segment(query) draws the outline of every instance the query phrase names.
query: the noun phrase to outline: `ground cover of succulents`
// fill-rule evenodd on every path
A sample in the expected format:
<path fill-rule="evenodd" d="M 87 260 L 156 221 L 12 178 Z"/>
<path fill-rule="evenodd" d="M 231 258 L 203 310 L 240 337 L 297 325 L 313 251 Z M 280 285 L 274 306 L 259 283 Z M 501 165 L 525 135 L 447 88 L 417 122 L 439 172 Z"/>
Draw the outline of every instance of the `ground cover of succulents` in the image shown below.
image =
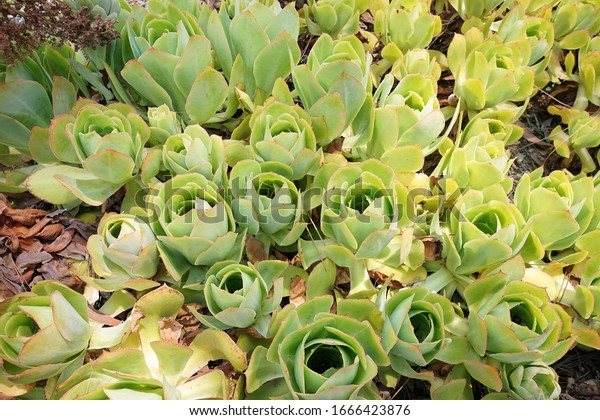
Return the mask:
<path fill-rule="evenodd" d="M 596 0 L 159 0 L 137 1 L 113 0 L 2 0 L 0 7 L 0 293 L 0 399 L 547 399 L 600 398 L 600 155 L 600 1 Z"/>

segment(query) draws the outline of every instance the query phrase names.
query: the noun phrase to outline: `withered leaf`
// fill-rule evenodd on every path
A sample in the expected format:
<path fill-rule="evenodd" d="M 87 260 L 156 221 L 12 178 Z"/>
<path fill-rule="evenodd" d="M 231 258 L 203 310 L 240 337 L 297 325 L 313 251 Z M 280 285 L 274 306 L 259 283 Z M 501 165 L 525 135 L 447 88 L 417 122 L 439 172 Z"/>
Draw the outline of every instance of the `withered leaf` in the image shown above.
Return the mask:
<path fill-rule="evenodd" d="M 56 253 L 61 251 L 67 247 L 73 238 L 75 231 L 74 229 L 67 229 L 51 243 L 44 246 L 44 251 L 51 253 Z"/>
<path fill-rule="evenodd" d="M 47 252 L 42 251 L 40 252 L 23 252 L 19 254 L 15 262 L 17 267 L 21 270 L 44 263 L 48 262 L 52 260 L 52 256 Z"/>
<path fill-rule="evenodd" d="M 163 318 L 159 323 L 159 330 L 162 340 L 169 343 L 178 344 L 181 334 L 183 326 L 175 320 L 170 318 Z"/>
<path fill-rule="evenodd" d="M 264 244 L 254 237 L 250 235 L 247 235 L 246 242 L 246 253 L 248 261 L 254 264 L 269 259 L 265 249 Z"/>

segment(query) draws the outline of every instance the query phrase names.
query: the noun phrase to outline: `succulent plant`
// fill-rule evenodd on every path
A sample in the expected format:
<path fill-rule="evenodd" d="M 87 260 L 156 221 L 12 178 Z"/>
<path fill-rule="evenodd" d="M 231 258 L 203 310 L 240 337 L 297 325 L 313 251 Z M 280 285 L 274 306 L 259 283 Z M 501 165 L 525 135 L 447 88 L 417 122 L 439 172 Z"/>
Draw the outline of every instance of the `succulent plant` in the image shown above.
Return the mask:
<path fill-rule="evenodd" d="M 372 138 L 368 143 L 357 150 L 358 154 L 368 157 L 375 157 L 385 160 L 393 161 L 397 159 L 398 150 L 406 146 L 417 146 L 426 155 L 433 153 L 441 142 L 441 134 L 445 126 L 445 120 L 437 99 L 437 85 L 432 78 L 416 74 L 411 74 L 403 77 L 392 90 L 393 78 L 390 74 L 386 76 L 375 94 L 377 105 L 374 111 L 374 121 Z M 417 166 L 415 170 L 421 169 Z"/>
<path fill-rule="evenodd" d="M 412 287 L 403 289 L 394 294 L 383 290 L 378 299 L 380 303 L 384 321 L 382 332 L 382 343 L 389 355 L 392 370 L 404 376 L 419 376 L 412 366 L 425 366 L 432 361 L 441 349 L 451 340 L 446 337 L 445 325 L 451 323 L 454 318 L 454 311 L 449 300 L 442 296 L 419 287 Z M 399 379 L 396 375 L 388 375 L 393 383 Z"/>
<path fill-rule="evenodd" d="M 303 109 L 296 105 L 292 106 L 275 100 L 270 100 L 263 106 L 258 107 L 248 122 L 251 129 L 249 141 L 249 146 L 252 153 L 244 157 L 253 158 L 260 163 L 263 170 L 276 172 L 294 180 L 300 180 L 308 174 L 314 174 L 321 158 L 317 152 L 317 140 L 311 126 L 311 119 Z"/>
<path fill-rule="evenodd" d="M 587 231 L 595 211 L 593 199 L 594 191 L 593 183 L 591 178 L 581 177 L 577 178 L 564 171 L 555 171 L 544 177 L 541 170 L 537 170 L 529 174 L 525 174 L 521 179 L 515 190 L 515 203 L 525 218 L 532 227 L 532 231 L 537 237 L 546 251 L 561 251 L 570 248 L 582 234 Z M 547 228 L 554 225 L 553 229 Z"/>
<path fill-rule="evenodd" d="M 229 397 L 230 381 L 221 370 L 212 370 L 203 375 L 195 375 L 213 360 L 227 360 L 236 369 L 243 370 L 246 366 L 246 359 L 244 354 L 223 331 L 206 330 L 198 334 L 188 346 L 178 343 L 177 323 L 174 319 L 183 304 L 183 295 L 173 289 L 163 286 L 140 298 L 134 307 L 134 312 L 140 315 L 136 330 L 120 348 L 104 354 L 75 371 L 71 377 L 58 388 L 55 398 L 66 399 L 155 399 L 225 399 Z"/>
<path fill-rule="evenodd" d="M 157 272 L 160 259 L 154 234 L 149 226 L 133 216 L 126 214 L 109 213 L 104 216 L 98 225 L 98 234 L 90 237 L 87 244 L 88 252 L 91 258 L 94 272 L 105 280 L 96 280 L 92 283 L 98 288 L 109 290 L 122 287 L 141 288 L 156 286 L 157 283 L 145 280 L 151 279 Z"/>
<path fill-rule="evenodd" d="M 228 260 L 240 261 L 245 234 L 236 232 L 236 224 L 231 208 L 219 194 L 216 185 L 199 174 L 190 173 L 175 176 L 165 183 L 159 183 L 153 186 L 148 196 L 145 208 L 138 208 L 134 211 L 148 222 L 158 241 L 157 245 L 162 261 L 170 274 L 177 283 L 182 284 L 186 282 L 190 284 L 203 282 L 206 269 L 219 261 Z"/>
<path fill-rule="evenodd" d="M 549 139 L 553 141 L 555 149 L 559 155 L 570 160 L 573 151 L 581 161 L 581 168 L 582 172 L 587 173 L 594 171 L 596 167 L 593 157 L 589 153 L 588 149 L 596 147 L 600 144 L 600 138 L 597 134 L 600 121 L 600 116 L 596 115 L 590 115 L 585 111 L 561 109 L 554 106 L 550 106 L 547 111 L 555 115 L 559 115 L 563 123 L 567 125 L 567 129 L 563 129 L 560 125 L 556 126 L 550 134 Z"/>
<path fill-rule="evenodd" d="M 511 102 L 519 102 L 527 100 L 533 92 L 535 73 L 529 65 L 531 58 L 531 45 L 527 39 L 505 43 L 494 37 L 485 38 L 482 31 L 477 28 L 471 28 L 465 35 L 455 34 L 448 51 L 448 66 L 456 78 L 455 93 L 470 111 L 474 111 L 493 108 Z"/>
<path fill-rule="evenodd" d="M 128 105 L 117 103 L 105 106 L 81 100 L 73 109 L 71 114 L 65 114 L 53 119 L 50 130 L 46 132 L 35 131 L 30 141 L 30 147 L 41 162 L 53 164 L 37 171 L 28 178 L 27 185 L 32 193 L 54 204 L 66 204 L 80 200 L 92 205 L 98 206 L 139 173 L 142 163 L 143 147 L 150 137 L 150 130 L 142 118 Z M 70 166 L 74 164 L 82 167 Z"/>
<path fill-rule="evenodd" d="M 211 135 L 199 125 L 191 125 L 186 127 L 183 133 L 172 135 L 166 141 L 162 149 L 162 163 L 166 170 L 173 175 L 189 173 L 196 173 L 200 174 L 219 185 L 223 185 L 226 181 L 227 166 L 225 162 L 225 151 L 223 141 L 218 135 Z"/>
<path fill-rule="evenodd" d="M 346 316 L 335 315 L 328 312 L 333 302 L 329 296 L 314 299 L 284 314 L 274 320 L 280 323 L 272 342 L 267 351 L 262 346 L 255 349 L 246 374 L 246 389 L 252 398 L 259 396 L 261 386 L 270 386 L 282 377 L 285 381 L 284 395 L 296 399 L 349 399 L 364 398 L 375 399 L 379 396 L 373 388 L 373 379 L 377 373 L 377 365 L 384 366 L 389 365 L 389 360 L 372 326 Z"/>
<path fill-rule="evenodd" d="M 351 36 L 333 40 L 329 35 L 323 34 L 317 41 L 309 54 L 306 64 L 295 67 L 292 72 L 293 81 L 304 108 L 308 111 L 317 141 L 320 146 L 326 146 L 351 127 L 352 133 L 347 136 L 365 137 L 362 142 L 368 141 L 371 115 L 372 100 L 366 92 L 370 90 L 369 73 L 370 58 L 368 58 L 362 45 L 356 37 Z"/>
<path fill-rule="evenodd" d="M 283 296 L 283 273 L 287 267 L 286 262 L 276 261 L 260 261 L 256 266 L 224 261 L 213 265 L 208 272 L 204 291 L 204 295 L 210 315 L 205 315 L 191 309 L 192 313 L 205 325 L 209 327 L 223 330 L 231 328 L 246 328 L 252 326 L 264 336 L 268 335 L 267 330 L 270 320 L 270 314 L 278 308 Z"/>
<path fill-rule="evenodd" d="M 92 336 L 92 328 L 88 321 L 87 303 L 82 295 L 57 282 L 45 281 L 33 286 L 31 292 L 17 295 L 0 303 L 0 357 L 4 362 L 3 368 L 9 373 L 8 380 L 17 384 L 27 384 L 50 378 L 62 376 L 62 381 L 75 369 L 82 364 Z"/>
<path fill-rule="evenodd" d="M 335 38 L 339 36 L 352 35 L 359 31 L 359 15 L 367 9 L 367 2 L 363 0 L 310 0 L 304 6 L 304 14 L 306 18 L 306 23 L 310 32 L 315 35 L 326 33 Z"/>
<path fill-rule="evenodd" d="M 427 47 L 435 37 L 441 32 L 442 24 L 440 17 L 430 13 L 431 1 L 413 0 L 392 0 L 390 4 L 386 1 L 382 2 L 374 9 L 375 25 L 375 33 L 382 37 L 384 43 L 388 44 L 392 42 L 404 53 L 413 49 Z"/>
<path fill-rule="evenodd" d="M 261 165 L 251 160 L 246 160 L 237 164 L 231 171 L 231 184 L 233 200 L 231 204 L 234 216 L 240 227 L 246 229 L 248 233 L 254 235 L 266 244 L 273 243 L 278 246 L 283 247 L 293 246 L 308 225 L 303 219 L 303 205 L 300 193 L 295 185 L 288 178 L 274 172 L 267 172 L 261 171 Z"/>
<path fill-rule="evenodd" d="M 404 209 L 402 201 L 406 194 L 401 185 L 395 180 L 394 171 L 388 166 L 373 159 L 364 162 L 337 168 L 325 166 L 317 180 L 325 180 L 323 188 L 324 193 L 321 211 L 321 229 L 325 238 L 330 238 L 355 253 L 357 258 L 368 258 L 377 257 L 396 234 L 400 221 L 399 212 Z"/>
<path fill-rule="evenodd" d="M 215 64 L 223 73 L 229 82 L 230 87 L 236 88 L 235 93 L 242 101 L 249 97 L 249 102 L 261 105 L 271 94 L 277 79 L 285 79 L 299 60 L 301 53 L 297 42 L 300 22 L 296 9 L 290 4 L 281 9 L 276 2 L 270 7 L 258 1 L 254 1 L 231 19 L 226 8 L 210 11 L 206 5 L 199 23 L 211 43 L 215 56 Z"/>
<path fill-rule="evenodd" d="M 507 277 L 501 273 L 477 281 L 465 289 L 465 297 L 471 311 L 468 318 L 469 330 L 467 336 L 469 343 L 479 356 L 487 356 L 502 363 L 519 364 L 540 361 L 550 364 L 561 358 L 570 348 L 573 342 L 571 335 L 571 319 L 562 307 L 551 302 L 546 292 L 540 287 L 524 282 L 511 282 L 507 284 Z"/>

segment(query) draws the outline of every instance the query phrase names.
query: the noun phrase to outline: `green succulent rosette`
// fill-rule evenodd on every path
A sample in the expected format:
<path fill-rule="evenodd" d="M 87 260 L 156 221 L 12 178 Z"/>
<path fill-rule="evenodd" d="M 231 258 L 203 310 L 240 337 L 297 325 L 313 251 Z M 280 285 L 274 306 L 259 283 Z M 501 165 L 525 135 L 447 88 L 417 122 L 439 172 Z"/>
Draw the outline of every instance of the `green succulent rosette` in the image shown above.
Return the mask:
<path fill-rule="evenodd" d="M 205 37 L 199 25 L 200 10 L 205 9 L 196 3 L 191 6 L 199 10 L 193 12 L 180 10 L 175 4 L 171 3 L 171 7 L 160 12 L 165 15 L 165 19 L 161 19 L 159 14 L 150 13 L 143 18 L 141 32 L 146 31 L 143 27 L 145 23 L 157 26 L 148 29 L 146 34 L 137 36 L 135 27 L 139 26 L 134 14 L 130 17 L 135 21 L 130 23 L 127 43 L 131 47 L 130 56 L 120 73 L 127 84 L 128 91 L 136 95 L 136 102 L 139 106 L 158 107 L 165 105 L 187 124 L 203 124 L 227 121 L 237 111 L 239 103 L 235 95 L 233 86 L 230 88 L 224 75 L 214 68 L 213 48 L 209 39 Z"/>
<path fill-rule="evenodd" d="M 277 309 L 283 297 L 283 273 L 287 267 L 287 263 L 280 261 L 262 261 L 256 264 L 240 264 L 230 261 L 223 261 L 212 266 L 208 272 L 204 292 L 205 301 L 210 315 L 202 314 L 190 307 L 191 312 L 205 325 L 209 327 L 224 330 L 231 328 L 247 328 L 253 326 L 261 335 L 266 336 L 271 313 Z"/>
<path fill-rule="evenodd" d="M 489 394 L 484 398 L 489 399 L 530 400 L 558 400 L 561 392 L 558 376 L 554 369 L 546 364 L 539 362 L 535 362 L 522 365 L 502 365 L 500 369 L 502 381 L 502 392 Z"/>
<path fill-rule="evenodd" d="M 489 112 L 483 111 L 471 119 L 463 131 L 457 136 L 457 140 L 454 146 L 444 150 L 442 159 L 434 172 L 435 176 L 443 175 L 454 180 L 461 191 L 472 189 L 484 192 L 508 193 L 512 186 L 512 180 L 505 178 L 513 162 L 505 147 L 514 143 L 522 136 L 523 130 L 518 126 L 505 122 L 506 118 L 503 112 Z"/>
<path fill-rule="evenodd" d="M 149 107 L 147 112 L 151 133 L 150 140 L 150 144 L 158 145 L 159 144 L 164 144 L 169 137 L 182 132 L 180 123 L 175 112 L 170 110 L 168 106 L 164 104 L 158 107 Z"/>
<path fill-rule="evenodd" d="M 600 18 L 597 14 L 597 2 L 594 0 L 561 0 L 552 14 L 551 19 L 554 27 L 556 43 L 559 48 L 566 50 L 575 50 L 584 47 L 590 38 L 596 35 L 600 30 Z"/>
<path fill-rule="evenodd" d="M 557 153 L 563 158 L 570 159 L 574 154 L 578 156 L 581 162 L 581 171 L 585 173 L 593 172 L 596 168 L 596 164 L 588 149 L 594 148 L 600 145 L 600 139 L 597 132 L 600 128 L 600 116 L 596 115 L 590 115 L 585 111 L 565 109 L 560 109 L 554 106 L 549 106 L 548 112 L 561 117 L 562 123 L 567 125 L 566 129 L 559 125 L 555 127 L 549 135 L 549 139 L 552 140 Z"/>
<path fill-rule="evenodd" d="M 332 239 L 356 254 L 356 258 L 370 258 L 377 257 L 397 233 L 397 229 L 403 221 L 399 212 L 404 209 L 403 202 L 406 198 L 406 190 L 397 182 L 393 169 L 379 161 L 372 159 L 367 161 L 342 167 L 324 166 L 315 183 L 317 186 L 321 180 L 324 186 L 323 201 L 321 208 L 321 229 L 325 237 Z"/>
<path fill-rule="evenodd" d="M 480 194 L 472 194 L 459 205 L 460 214 L 449 214 L 449 222 L 443 232 L 444 255 L 447 269 L 459 276 L 467 276 L 486 270 L 493 270 L 520 253 L 525 261 L 533 261 L 543 257 L 543 248 L 537 237 L 531 234 L 531 227 L 527 225 L 521 213 L 515 205 L 504 201 L 494 200 L 482 202 Z"/>
<path fill-rule="evenodd" d="M 364 144 L 368 141 L 372 132 L 372 112 L 373 102 L 370 94 L 371 86 L 369 67 L 371 62 L 371 57 L 367 55 L 361 42 L 353 35 L 334 40 L 328 34 L 322 34 L 309 53 L 306 64 L 297 66 L 292 71 L 293 82 L 304 107 L 309 114 L 318 145 L 326 146 L 341 135 L 354 145 Z"/>
<path fill-rule="evenodd" d="M 515 190 L 515 203 L 525 218 L 532 225 L 532 231 L 537 237 L 546 251 L 560 251 L 568 249 L 576 242 L 579 237 L 591 228 L 590 224 L 596 211 L 593 199 L 594 193 L 594 187 L 592 178 L 586 177 L 575 177 L 565 171 L 554 171 L 547 176 L 543 176 L 543 170 L 537 170 L 529 174 L 525 174 L 521 179 Z M 552 230 L 547 228 L 553 226 Z"/>
<path fill-rule="evenodd" d="M 28 384 L 51 378 L 63 380 L 75 369 L 81 365 L 92 336 L 92 328 L 88 321 L 87 302 L 82 295 L 57 282 L 51 281 L 43 281 L 33 286 L 30 292 L 17 295 L 0 303 L 0 358 L 4 361 L 3 368 L 8 374 L 7 380 L 16 384 Z"/>
<path fill-rule="evenodd" d="M 254 235 L 268 246 L 272 243 L 280 247 L 293 247 L 306 228 L 307 224 L 304 220 L 301 195 L 294 183 L 284 176 L 273 172 L 262 172 L 260 164 L 255 161 L 246 160 L 237 164 L 231 171 L 231 190 L 233 198 L 231 204 L 235 218 L 240 227 L 246 229 L 248 233 Z"/>
<path fill-rule="evenodd" d="M 198 373 L 206 369 L 210 361 L 226 360 L 237 370 L 243 370 L 247 366 L 245 355 L 225 332 L 213 330 L 203 330 L 187 345 L 180 343 L 181 327 L 174 319 L 184 303 L 184 296 L 172 288 L 163 286 L 142 296 L 135 304 L 132 314 L 137 318 L 136 327 L 125 342 L 115 349 L 86 364 L 77 370 L 58 388 L 54 398 L 60 399 L 97 400 L 116 399 L 157 400 L 228 399 L 233 381 L 223 371 L 216 369 L 199 375 Z"/>
<path fill-rule="evenodd" d="M 249 2 L 245 1 L 233 7 L 234 16 L 231 12 L 231 6 L 221 7 L 218 11 L 203 5 L 199 23 L 210 42 L 215 55 L 215 68 L 219 68 L 229 83 L 230 89 L 229 101 L 237 102 L 235 108 L 228 105 L 228 110 L 232 110 L 230 117 L 236 111 L 238 104 L 251 113 L 254 106 L 263 104 L 271 95 L 277 80 L 287 78 L 293 68 L 299 61 L 301 53 L 297 40 L 300 32 L 300 18 L 294 6 L 289 4 L 282 8 L 278 2 L 264 1 L 255 1 Z"/>
<path fill-rule="evenodd" d="M 383 289 L 378 298 L 384 322 L 381 336 L 383 345 L 388 353 L 391 363 L 390 368 L 395 372 L 401 375 L 410 377 L 423 378 L 424 374 L 415 372 L 415 367 L 424 367 L 430 363 L 450 340 L 445 331 L 445 326 L 454 320 L 455 314 L 451 302 L 443 296 L 429 291 L 420 287 L 403 288 L 393 295 L 389 290 Z M 398 381 L 399 377 L 388 372 L 386 376 L 389 385 L 394 384 Z"/>
<path fill-rule="evenodd" d="M 376 157 L 388 162 L 392 165 L 413 149 L 419 155 L 428 155 L 434 152 L 441 142 L 441 134 L 445 126 L 445 120 L 437 99 L 437 86 L 434 80 L 430 77 L 417 74 L 412 74 L 404 76 L 392 90 L 394 79 L 392 75 L 387 75 L 374 95 L 378 105 L 374 112 L 374 126 L 372 138 L 369 142 L 357 149 L 362 156 Z M 423 157 L 418 155 L 413 166 L 405 168 L 402 172 L 409 172 L 413 168 L 415 172 L 421 169 L 419 164 Z"/>
<path fill-rule="evenodd" d="M 199 174 L 191 173 L 176 176 L 164 183 L 155 184 L 146 199 L 145 209 L 135 209 L 140 216 L 147 221 L 158 240 L 158 248 L 162 261 L 170 274 L 177 283 L 181 284 L 187 281 L 191 283 L 203 282 L 206 269 L 219 261 L 230 260 L 240 261 L 245 234 L 236 232 L 236 224 L 231 208 L 219 194 L 216 185 Z"/>
<path fill-rule="evenodd" d="M 27 179 L 27 186 L 33 194 L 53 204 L 68 204 L 79 201 L 98 206 L 120 188 L 137 176 L 142 166 L 144 146 L 150 137 L 150 130 L 140 115 L 130 106 L 118 103 L 105 106 L 81 99 L 73 109 L 71 114 L 65 114 L 53 119 L 46 137 L 40 131 L 30 139 L 30 147 L 42 156 L 41 163 L 54 163 L 35 172 Z M 56 162 L 69 164 L 56 164 Z"/>
<path fill-rule="evenodd" d="M 546 71 L 552 55 L 552 48 L 554 44 L 554 26 L 548 19 L 528 14 L 525 5 L 513 7 L 504 17 L 498 29 L 497 36 L 501 38 L 504 42 L 508 42 L 526 39 L 529 43 L 531 48 L 531 55 L 528 64 L 534 71 L 536 75 L 536 87 L 543 88 L 550 80 Z"/>
<path fill-rule="evenodd" d="M 440 17 L 430 13 L 431 5 L 431 1 L 413 0 L 392 0 L 391 3 L 385 2 L 378 7 L 375 7 L 374 15 L 375 19 L 375 33 L 383 37 L 383 42 L 386 44 L 393 43 L 403 52 L 418 48 L 425 48 L 430 44 L 434 37 L 440 33 L 442 28 L 442 23 Z"/>
<path fill-rule="evenodd" d="M 469 309 L 467 338 L 470 345 L 480 357 L 487 356 L 501 363 L 520 364 L 539 361 L 550 364 L 560 359 L 571 347 L 574 341 L 571 332 L 571 319 L 561 306 L 552 302 L 544 289 L 529 283 L 518 281 L 508 283 L 505 274 L 498 274 L 477 280 L 464 290 L 464 295 Z"/>
<path fill-rule="evenodd" d="M 363 0 L 310 0 L 304 6 L 304 13 L 308 30 L 315 35 L 326 33 L 334 38 L 347 35 L 353 35 L 359 31 L 359 15 L 367 9 L 367 2 Z"/>
<path fill-rule="evenodd" d="M 220 186 L 226 182 L 227 176 L 227 166 L 225 162 L 225 151 L 223 141 L 219 136 L 211 135 L 203 128 L 199 125 L 191 125 L 186 127 L 183 133 L 173 135 L 167 139 L 162 149 L 162 162 L 167 171 L 174 175 L 189 173 L 198 173 Z"/>
<path fill-rule="evenodd" d="M 455 93 L 465 108 L 472 112 L 488 109 L 503 107 L 514 107 L 514 102 L 524 102 L 532 95 L 534 87 L 535 72 L 529 65 L 531 58 L 531 45 L 527 39 L 505 42 L 495 37 L 485 37 L 482 31 L 476 28 L 472 28 L 463 35 L 457 33 L 448 48 L 448 65 L 456 79 Z M 515 121 L 524 108 L 515 109 L 513 117 Z"/>
<path fill-rule="evenodd" d="M 297 105 L 292 106 L 272 99 L 263 106 L 258 107 L 248 123 L 251 128 L 249 144 L 253 156 L 261 165 L 264 171 L 270 171 L 282 174 L 293 180 L 300 180 L 308 174 L 313 174 L 320 161 L 320 156 L 317 152 L 317 141 L 311 125 L 311 120 L 307 113 Z"/>
<path fill-rule="evenodd" d="M 159 285 L 150 280 L 157 272 L 160 259 L 155 236 L 150 226 L 133 216 L 126 214 L 109 213 L 102 218 L 98 227 L 98 234 L 90 236 L 87 247 L 92 263 L 93 271 L 103 279 L 88 280 L 97 288 L 111 291 L 125 287 L 137 289 L 143 289 Z"/>
<path fill-rule="evenodd" d="M 378 372 L 378 366 L 389 366 L 389 360 L 379 338 L 371 325 L 349 317 L 329 313 L 333 300 L 329 295 L 309 301 L 295 309 L 283 310 L 274 320 L 273 328 L 277 331 L 269 348 L 257 347 L 254 351 L 246 374 L 246 390 L 250 398 L 259 398 L 267 395 L 272 397 L 280 392 L 283 398 L 304 399 L 378 399 L 379 395 L 374 386 L 373 380 Z M 264 395 L 265 388 L 275 393 Z"/>

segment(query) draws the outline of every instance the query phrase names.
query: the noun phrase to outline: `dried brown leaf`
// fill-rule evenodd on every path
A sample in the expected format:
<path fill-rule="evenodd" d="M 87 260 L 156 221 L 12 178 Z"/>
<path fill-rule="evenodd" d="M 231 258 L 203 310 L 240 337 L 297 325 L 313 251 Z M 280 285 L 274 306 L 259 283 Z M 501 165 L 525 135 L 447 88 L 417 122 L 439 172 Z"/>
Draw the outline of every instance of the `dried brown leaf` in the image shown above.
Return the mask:
<path fill-rule="evenodd" d="M 52 256 L 46 252 L 43 251 L 39 252 L 23 252 L 19 254 L 15 262 L 19 270 L 28 269 L 36 266 L 43 263 L 46 263 L 52 260 Z"/>
<path fill-rule="evenodd" d="M 246 253 L 248 261 L 254 264 L 269 259 L 265 249 L 264 244 L 254 237 L 250 235 L 247 235 L 246 240 Z"/>
<path fill-rule="evenodd" d="M 163 341 L 174 344 L 178 344 L 181 336 L 183 326 L 177 321 L 173 319 L 169 318 L 163 318 L 159 323 L 159 329 L 160 335 Z"/>
<path fill-rule="evenodd" d="M 67 247 L 71 242 L 75 233 L 75 229 L 67 229 L 51 243 L 44 246 L 44 251 L 51 253 L 56 253 L 61 251 Z"/>

